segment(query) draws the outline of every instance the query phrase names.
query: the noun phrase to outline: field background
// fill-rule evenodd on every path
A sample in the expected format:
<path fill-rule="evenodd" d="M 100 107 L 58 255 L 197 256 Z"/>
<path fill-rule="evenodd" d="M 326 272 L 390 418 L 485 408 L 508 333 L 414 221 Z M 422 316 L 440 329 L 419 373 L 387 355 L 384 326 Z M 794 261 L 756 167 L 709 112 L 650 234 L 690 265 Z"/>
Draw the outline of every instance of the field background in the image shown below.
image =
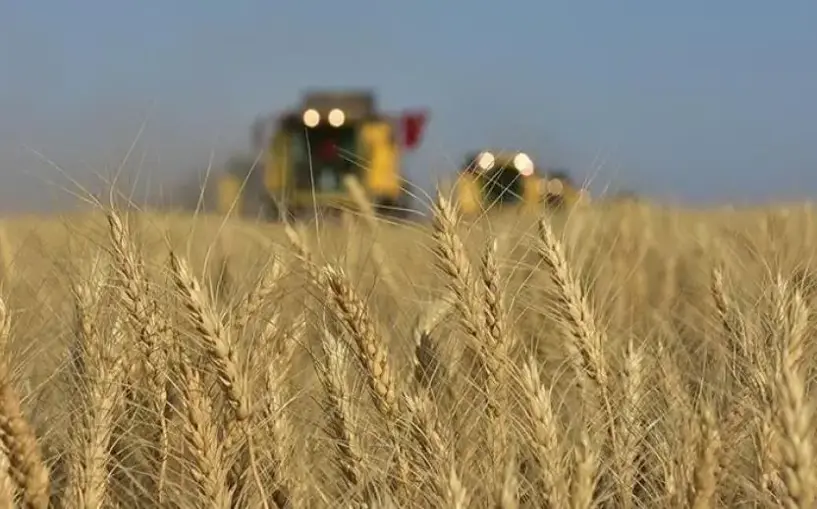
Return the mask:
<path fill-rule="evenodd" d="M 119 212 L 134 257 L 143 257 L 147 278 L 133 288 L 151 305 L 137 313 L 128 304 L 122 254 L 105 211 L 67 217 L 0 219 L 3 297 L 9 324 L 3 378 L 4 415 L 0 418 L 9 478 L 0 470 L 0 509 L 6 495 L 16 491 L 30 507 L 117 507 L 276 507 L 330 507 L 367 504 L 375 507 L 812 507 L 815 489 L 811 415 L 813 378 L 812 255 L 815 251 L 815 209 L 808 203 L 756 209 L 685 210 L 644 203 L 599 204 L 545 217 L 564 251 L 567 276 L 549 261 L 536 218 L 507 212 L 456 226 L 436 238 L 431 224 L 377 226 L 353 215 L 296 229 L 312 260 L 303 260 L 282 226 L 207 216 Z M 168 405 L 150 391 L 159 386 L 148 376 L 133 374 L 147 357 L 138 320 L 167 324 L 164 347 Z M 503 327 L 468 329 L 468 313 L 488 315 L 491 287 L 480 271 L 485 251 L 495 242 Z M 463 241 L 477 290 L 460 287 L 459 305 L 447 306 L 456 279 L 440 260 L 454 231 Z M 171 268 L 170 251 L 188 263 L 205 292 L 182 292 Z M 318 375 L 326 359 L 340 359 L 344 383 L 336 400 Z M 116 275 L 82 300 L 71 289 L 95 281 L 91 268 L 100 261 Z M 392 370 L 395 400 L 370 398 L 368 380 L 386 380 L 384 364 Z M 13 426 L 15 393 L 38 444 L 26 447 L 26 427 Z M 340 272 L 348 286 L 340 289 L 313 277 L 327 264 Z M 280 277 L 263 293 L 259 282 L 274 255 L 280 260 Z M 254 410 L 245 420 L 229 403 L 236 390 L 244 392 Z M 197 380 L 214 402 L 211 410 L 194 396 Z M 478 351 L 488 337 L 494 353 Z M 602 365 L 607 380 L 591 376 Z"/>

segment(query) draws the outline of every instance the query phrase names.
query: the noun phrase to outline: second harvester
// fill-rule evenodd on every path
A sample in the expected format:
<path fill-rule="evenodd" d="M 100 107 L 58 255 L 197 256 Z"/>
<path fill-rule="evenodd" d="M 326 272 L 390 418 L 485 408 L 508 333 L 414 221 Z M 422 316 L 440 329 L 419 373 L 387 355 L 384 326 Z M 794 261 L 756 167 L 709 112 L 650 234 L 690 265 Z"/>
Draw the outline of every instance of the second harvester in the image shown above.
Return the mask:
<path fill-rule="evenodd" d="M 550 208 L 557 209 L 577 203 L 588 198 L 585 192 L 576 188 L 567 173 L 562 171 L 542 172 L 527 153 L 489 150 L 469 154 L 458 176 L 456 187 L 456 197 L 462 213 L 468 217 L 488 211 L 515 208 L 525 209 L 536 212 L 543 204 Z"/>

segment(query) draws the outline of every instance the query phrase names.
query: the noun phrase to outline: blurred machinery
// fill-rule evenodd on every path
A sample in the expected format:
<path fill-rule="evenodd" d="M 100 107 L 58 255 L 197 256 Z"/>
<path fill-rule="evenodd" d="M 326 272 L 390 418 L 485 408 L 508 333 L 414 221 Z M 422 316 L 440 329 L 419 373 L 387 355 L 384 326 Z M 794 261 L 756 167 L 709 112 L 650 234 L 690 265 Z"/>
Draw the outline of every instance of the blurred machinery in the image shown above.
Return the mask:
<path fill-rule="evenodd" d="M 473 216 L 488 210 L 514 208 L 532 211 L 539 211 L 542 204 L 553 209 L 559 209 L 583 201 L 589 200 L 589 195 L 583 190 L 576 188 L 566 171 L 541 171 L 529 155 L 522 152 L 506 152 L 485 150 L 480 152 L 469 154 L 458 176 L 455 197 L 464 216 Z"/>
<path fill-rule="evenodd" d="M 351 195 L 343 180 L 350 175 L 355 176 L 378 213 L 399 215 L 408 205 L 402 165 L 403 152 L 419 146 L 427 120 L 427 114 L 422 111 L 390 116 L 379 111 L 373 93 L 369 91 L 315 91 L 305 93 L 298 108 L 273 117 L 258 120 L 253 128 L 253 139 L 256 151 L 262 153 L 256 170 L 262 177 L 243 186 L 237 175 L 228 173 L 223 176 L 219 186 L 219 208 L 222 214 L 235 207 L 241 208 L 243 199 L 255 194 L 257 199 L 264 204 L 265 215 L 274 219 L 284 214 L 289 217 L 312 214 L 316 208 L 322 211 L 356 207 Z"/>
<path fill-rule="evenodd" d="M 591 196 L 587 190 L 576 185 L 567 170 L 559 169 L 552 169 L 546 171 L 540 180 L 540 195 L 541 199 L 548 207 L 556 209 L 567 207 L 572 207 L 579 204 L 588 204 L 591 200 Z"/>

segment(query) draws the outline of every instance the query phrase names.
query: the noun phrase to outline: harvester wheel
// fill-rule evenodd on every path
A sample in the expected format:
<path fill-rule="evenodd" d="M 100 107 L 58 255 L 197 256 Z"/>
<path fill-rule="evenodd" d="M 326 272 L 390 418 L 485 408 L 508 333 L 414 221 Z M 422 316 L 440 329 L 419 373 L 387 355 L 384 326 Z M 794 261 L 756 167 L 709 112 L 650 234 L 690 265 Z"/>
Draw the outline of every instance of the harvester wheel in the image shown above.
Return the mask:
<path fill-rule="evenodd" d="M 287 222 L 291 223 L 297 221 L 299 213 L 298 210 L 288 207 L 276 205 L 274 202 L 270 201 L 266 208 L 266 216 L 270 222 L 278 223 Z"/>
<path fill-rule="evenodd" d="M 397 208 L 398 207 L 396 201 L 389 199 L 380 199 L 373 202 L 373 207 L 376 214 L 381 217 L 386 216 L 386 217 L 395 215 L 399 212 Z"/>
<path fill-rule="evenodd" d="M 402 218 L 406 216 L 405 207 L 396 200 L 389 198 L 385 198 L 374 201 L 373 206 L 375 214 L 380 217 L 385 218 Z"/>

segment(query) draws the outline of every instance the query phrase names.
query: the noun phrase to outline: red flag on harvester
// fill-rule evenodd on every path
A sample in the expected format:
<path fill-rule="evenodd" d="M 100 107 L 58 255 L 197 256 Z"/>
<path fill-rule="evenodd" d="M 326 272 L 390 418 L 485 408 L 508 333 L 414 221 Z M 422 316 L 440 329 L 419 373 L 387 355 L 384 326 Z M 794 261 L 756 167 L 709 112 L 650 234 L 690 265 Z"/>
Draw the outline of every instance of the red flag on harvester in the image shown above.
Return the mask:
<path fill-rule="evenodd" d="M 404 148 L 411 150 L 415 149 L 421 143 L 428 118 L 428 113 L 425 111 L 404 112 L 401 118 L 402 143 Z"/>

